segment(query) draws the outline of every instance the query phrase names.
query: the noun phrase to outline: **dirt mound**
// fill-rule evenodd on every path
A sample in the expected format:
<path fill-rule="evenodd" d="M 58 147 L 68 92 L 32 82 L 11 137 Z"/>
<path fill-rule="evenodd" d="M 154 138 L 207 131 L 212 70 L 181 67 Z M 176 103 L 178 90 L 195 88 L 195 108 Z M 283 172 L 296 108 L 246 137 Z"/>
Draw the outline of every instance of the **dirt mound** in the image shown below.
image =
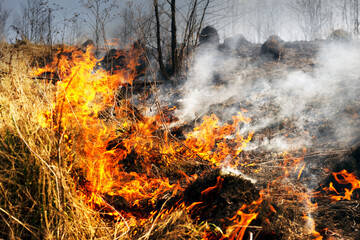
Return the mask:
<path fill-rule="evenodd" d="M 329 40 L 342 41 L 350 41 L 352 38 L 350 34 L 346 31 L 341 29 L 336 29 L 338 30 L 335 30 L 331 33 L 327 39 Z"/>
<path fill-rule="evenodd" d="M 201 31 L 199 38 L 199 42 L 201 46 L 202 44 L 211 45 L 215 45 L 215 46 L 219 45 L 220 41 L 220 39 L 217 31 L 214 27 L 208 26 Z"/>
<path fill-rule="evenodd" d="M 279 37 L 275 35 L 271 35 L 264 43 L 261 48 L 261 52 L 264 54 L 268 53 L 272 55 L 276 59 L 278 59 L 284 56 L 285 54 L 285 50 L 283 45 L 284 41 Z"/>

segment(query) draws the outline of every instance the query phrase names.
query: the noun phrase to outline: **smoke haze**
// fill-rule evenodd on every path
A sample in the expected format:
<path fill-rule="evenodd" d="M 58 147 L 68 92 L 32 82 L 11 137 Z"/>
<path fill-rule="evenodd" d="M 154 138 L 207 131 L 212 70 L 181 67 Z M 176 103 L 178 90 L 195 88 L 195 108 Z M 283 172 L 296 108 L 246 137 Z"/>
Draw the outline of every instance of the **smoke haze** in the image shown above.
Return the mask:
<path fill-rule="evenodd" d="M 248 110 L 247 116 L 253 119 L 251 123 L 243 126 L 241 130 L 244 134 L 250 130 L 255 130 L 255 134 L 267 128 L 288 128 L 293 130 L 290 137 L 280 134 L 269 139 L 261 139 L 250 144 L 248 148 L 264 147 L 270 150 L 282 151 L 301 148 L 314 144 L 328 144 L 340 147 L 351 143 L 358 135 L 353 133 L 359 125 L 359 119 L 357 106 L 359 106 L 360 68 L 360 50 L 358 41 L 351 42 L 322 42 L 317 57 L 314 62 L 315 67 L 309 71 L 290 69 L 285 66 L 278 67 L 283 63 L 261 57 L 257 58 L 256 61 L 248 61 L 232 55 L 227 55 L 214 49 L 200 49 L 196 52 L 195 63 L 183 87 L 180 102 L 181 106 L 177 113 L 178 117 L 184 122 L 202 118 L 204 114 L 208 115 L 214 113 L 224 121 L 228 120 L 243 108 Z M 281 68 L 278 73 L 261 74 L 264 61 L 268 64 L 274 64 L 273 68 Z"/>

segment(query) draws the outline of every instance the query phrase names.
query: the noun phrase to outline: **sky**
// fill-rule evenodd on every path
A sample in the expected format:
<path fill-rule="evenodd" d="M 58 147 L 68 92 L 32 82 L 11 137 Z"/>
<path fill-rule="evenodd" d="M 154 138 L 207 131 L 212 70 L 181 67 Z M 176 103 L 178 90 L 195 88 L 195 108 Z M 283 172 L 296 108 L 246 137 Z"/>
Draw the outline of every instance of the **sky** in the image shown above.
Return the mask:
<path fill-rule="evenodd" d="M 290 7 L 288 3 L 293 1 L 285 0 L 210 0 L 211 5 L 207 10 L 205 21 L 206 24 L 215 27 L 218 31 L 221 41 L 241 33 L 248 40 L 255 43 L 260 43 L 265 41 L 269 36 L 274 34 L 279 35 L 284 41 L 293 41 L 313 38 L 323 39 L 330 35 L 333 30 L 338 29 L 343 29 L 351 33 L 354 25 L 353 13 L 350 7 L 345 11 L 345 15 L 339 4 L 342 0 L 336 0 L 322 1 L 326 7 L 315 22 L 309 18 L 308 10 L 304 11 L 300 11 Z M 73 29 L 73 32 L 84 33 L 81 37 L 76 36 L 76 39 L 93 38 L 93 31 L 89 25 L 93 19 L 86 15 L 86 9 L 81 6 L 81 0 L 48 0 L 51 6 L 56 4 L 64 8 L 53 12 L 57 16 L 53 22 L 54 32 L 64 33 Z M 133 3 L 132 8 L 136 15 L 141 9 L 141 13 L 152 10 L 152 0 L 115 0 L 120 8 L 113 11 L 117 14 L 123 14 L 123 9 L 127 6 L 127 3 Z M 178 11 L 177 15 L 178 31 L 180 35 L 185 28 L 181 24 L 188 15 L 189 11 L 189 2 L 192 0 L 176 0 Z M 105 27 L 107 38 L 113 38 L 121 29 L 119 25 L 122 23 L 123 19 L 117 16 L 113 21 L 107 22 Z M 13 15 L 20 13 L 21 5 L 26 3 L 29 0 L 0 0 L 5 8 L 12 11 Z M 64 19 L 71 19 L 75 12 L 80 14 L 76 21 L 64 21 Z M 309 37 L 309 29 L 316 29 L 318 34 L 314 37 Z M 9 31 L 7 40 L 16 39 L 14 31 Z M 73 34 L 66 34 L 71 39 L 75 39 Z M 81 27 L 70 25 L 71 23 L 77 24 Z M 162 0 L 158 2 L 166 3 L 167 0 Z M 69 44 L 70 40 L 64 42 Z M 9 20 L 11 25 L 12 19 Z M 310 24 L 310 20 L 314 24 Z"/>
<path fill-rule="evenodd" d="M 81 7 L 80 2 L 79 0 L 49 0 L 50 3 L 55 3 L 60 5 L 67 9 L 71 9 L 71 11 L 78 9 Z M 6 9 L 10 9 L 12 11 L 19 11 L 19 10 L 24 2 L 25 4 L 27 0 L 4 0 L 4 5 Z"/>
<path fill-rule="evenodd" d="M 79 10 L 81 10 L 81 1 L 79 0 L 49 0 L 50 3 L 55 3 L 65 8 L 67 11 L 72 12 Z M 8 9 L 12 11 L 19 11 L 19 8 L 20 10 L 22 4 L 27 2 L 27 0 L 3 0 L 4 5 L 6 9 Z M 131 0 L 133 1 L 125 0 L 117 0 L 120 6 L 126 4 L 126 2 L 130 2 L 139 3 L 144 2 L 144 0 Z"/>
<path fill-rule="evenodd" d="M 80 18 L 78 18 L 80 23 L 80 32 L 82 32 L 85 37 L 79 37 L 82 38 L 93 38 L 92 33 L 93 31 L 90 26 L 89 16 L 87 16 L 88 11 L 82 6 L 82 0 L 48 0 L 52 8 L 56 9 L 59 7 L 54 7 L 53 8 L 54 4 L 62 8 L 52 12 L 56 16 L 53 22 L 54 30 L 61 29 L 64 24 L 64 18 L 71 19 L 75 13 L 79 13 Z M 28 0 L 1 0 L 3 3 L 3 7 L 6 9 L 11 11 L 11 16 L 9 20 L 8 26 L 10 27 L 13 21 L 13 17 L 16 15 L 21 15 L 21 11 L 22 5 L 26 4 Z M 120 14 L 125 7 L 129 6 L 127 3 L 131 2 L 134 10 L 136 11 L 137 7 L 138 6 L 146 10 L 149 3 L 150 5 L 152 0 L 115 0 L 119 7 L 115 10 L 114 10 L 116 14 Z M 108 38 L 112 38 L 112 36 L 116 31 L 119 24 L 119 18 L 116 19 L 118 20 L 109 22 L 105 26 Z M 14 42 L 17 37 L 15 32 L 11 28 L 6 39 L 10 42 Z M 187 0 L 177 0 L 177 5 L 181 7 L 188 6 L 186 3 Z M 90 18 L 92 19 L 92 15 Z"/>
<path fill-rule="evenodd" d="M 81 0 L 48 0 L 51 6 L 57 5 L 57 6 L 62 7 L 58 10 L 53 12 L 56 16 L 55 20 L 53 24 L 58 26 L 63 24 L 64 17 L 71 18 L 75 13 L 79 13 L 82 18 L 87 19 L 84 13 L 85 11 L 84 7 L 81 6 Z M 1 0 L 3 3 L 3 7 L 6 9 L 11 11 L 11 15 L 9 22 L 9 26 L 11 25 L 12 19 L 15 15 L 20 15 L 22 4 L 26 4 L 27 0 Z M 119 6 L 118 12 L 122 11 L 121 10 L 129 0 L 116 0 Z M 8 34 L 7 38 L 11 43 L 16 37 L 15 32 L 10 30 Z M 91 32 L 89 25 L 85 23 L 81 27 L 82 32 Z M 129 2 L 140 3 L 147 0 L 135 0 Z M 110 28 L 114 28 L 111 25 Z M 57 8 L 59 7 L 52 7 Z M 107 29 L 110 30 L 112 29 Z"/>

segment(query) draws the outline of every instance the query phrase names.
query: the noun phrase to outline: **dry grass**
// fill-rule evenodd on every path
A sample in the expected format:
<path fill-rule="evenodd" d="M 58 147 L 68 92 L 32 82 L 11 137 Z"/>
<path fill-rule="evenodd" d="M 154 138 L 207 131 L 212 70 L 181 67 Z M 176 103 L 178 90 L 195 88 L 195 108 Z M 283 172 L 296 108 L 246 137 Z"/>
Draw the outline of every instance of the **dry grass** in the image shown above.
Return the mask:
<path fill-rule="evenodd" d="M 84 203 L 77 192 L 76 185 L 70 171 L 70 157 L 64 149 L 66 144 L 62 144 L 62 140 L 52 131 L 41 127 L 38 120 L 39 112 L 43 110 L 50 110 L 55 87 L 40 80 L 33 79 L 32 68 L 43 64 L 50 50 L 46 47 L 22 43 L 15 45 L 0 42 L 0 167 L 0 239 L 145 239 L 200 239 L 205 227 L 195 226 L 187 214 L 182 211 L 175 211 L 164 219 L 158 218 L 150 220 L 142 226 L 137 226 L 134 219 L 118 222 L 107 220 Z"/>
<path fill-rule="evenodd" d="M 58 140 L 51 131 L 41 128 L 37 120 L 37 115 L 40 110 L 49 108 L 53 91 L 52 86 L 32 79 L 30 65 L 34 65 L 34 59 L 40 59 L 46 50 L 39 51 L 43 46 L 12 46 L 2 42 L 0 49 L 1 53 L 0 106 L 0 216 L 0 238 L 13 239 L 112 239 L 114 230 L 100 218 L 99 214 L 90 209 L 79 198 L 73 181 L 69 174 L 66 157 L 61 151 Z"/>

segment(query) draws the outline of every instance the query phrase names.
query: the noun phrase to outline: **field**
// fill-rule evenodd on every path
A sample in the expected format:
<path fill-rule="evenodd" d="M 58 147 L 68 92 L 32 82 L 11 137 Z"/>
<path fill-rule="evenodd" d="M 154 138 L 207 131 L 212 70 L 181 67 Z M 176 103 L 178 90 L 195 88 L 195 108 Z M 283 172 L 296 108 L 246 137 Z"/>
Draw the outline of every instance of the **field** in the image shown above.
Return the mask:
<path fill-rule="evenodd" d="M 83 50 L 75 47 L 36 45 L 23 41 L 16 44 L 1 43 L 0 48 L 0 218 L 0 238 L 11 239 L 305 239 L 356 239 L 360 236 L 359 197 L 360 100 L 358 94 L 360 74 L 359 69 L 358 42 L 297 42 L 284 44 L 286 55 L 261 54 L 261 44 L 252 44 L 214 49 L 199 49 L 189 72 L 173 82 L 166 82 L 156 76 L 150 67 L 141 75 L 136 74 L 139 54 L 130 52 L 125 66 L 111 73 L 101 69 L 92 49 Z"/>

